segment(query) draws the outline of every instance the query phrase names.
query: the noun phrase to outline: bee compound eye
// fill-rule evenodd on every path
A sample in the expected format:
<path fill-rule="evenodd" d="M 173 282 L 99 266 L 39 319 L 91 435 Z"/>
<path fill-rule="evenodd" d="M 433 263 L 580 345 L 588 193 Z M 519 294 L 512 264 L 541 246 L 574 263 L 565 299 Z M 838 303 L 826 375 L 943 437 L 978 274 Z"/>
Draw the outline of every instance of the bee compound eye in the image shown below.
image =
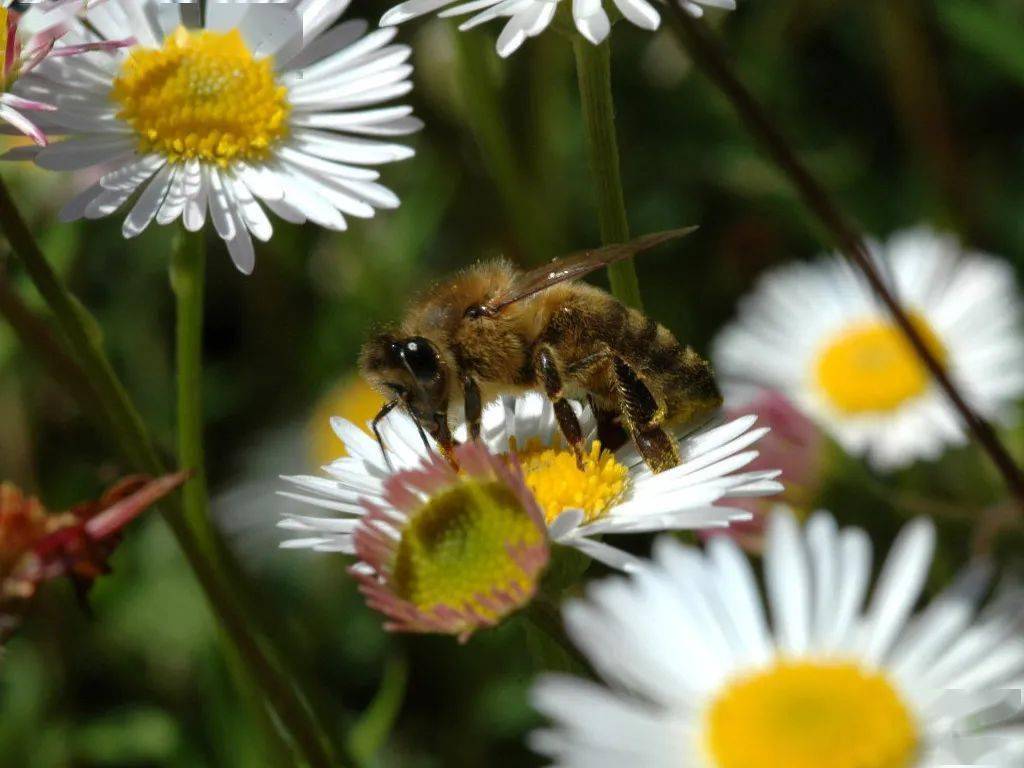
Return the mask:
<path fill-rule="evenodd" d="M 403 347 L 402 356 L 417 379 L 421 381 L 431 381 L 438 375 L 439 363 L 437 354 L 430 342 L 422 337 L 416 337 L 406 341 Z"/>

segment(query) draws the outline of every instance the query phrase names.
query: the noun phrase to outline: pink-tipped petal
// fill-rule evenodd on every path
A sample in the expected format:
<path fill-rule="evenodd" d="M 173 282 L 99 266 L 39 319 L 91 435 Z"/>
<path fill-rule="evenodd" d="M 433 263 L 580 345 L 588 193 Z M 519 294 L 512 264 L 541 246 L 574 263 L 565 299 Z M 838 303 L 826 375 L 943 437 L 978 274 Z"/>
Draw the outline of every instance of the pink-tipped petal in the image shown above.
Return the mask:
<path fill-rule="evenodd" d="M 0 120 L 8 123 L 26 136 L 32 139 L 38 146 L 43 147 L 47 146 L 48 142 L 45 133 L 29 119 L 13 108 L 5 104 L 0 104 Z"/>
<path fill-rule="evenodd" d="M 49 54 L 54 57 L 63 57 L 76 55 L 96 51 L 109 52 L 137 45 L 137 40 L 133 37 L 116 40 L 86 43 L 67 46 L 54 47 Z"/>
<path fill-rule="evenodd" d="M 5 104 L 15 109 L 33 111 L 46 111 L 48 112 L 57 111 L 57 107 L 53 105 L 43 102 L 26 99 L 18 96 L 12 93 L 6 93 L 0 96 L 0 103 Z"/>
<path fill-rule="evenodd" d="M 185 483 L 192 475 L 191 470 L 167 475 L 150 481 L 129 496 L 119 501 L 93 517 L 84 524 L 85 533 L 93 540 L 100 540 L 118 531 L 149 507 Z"/>

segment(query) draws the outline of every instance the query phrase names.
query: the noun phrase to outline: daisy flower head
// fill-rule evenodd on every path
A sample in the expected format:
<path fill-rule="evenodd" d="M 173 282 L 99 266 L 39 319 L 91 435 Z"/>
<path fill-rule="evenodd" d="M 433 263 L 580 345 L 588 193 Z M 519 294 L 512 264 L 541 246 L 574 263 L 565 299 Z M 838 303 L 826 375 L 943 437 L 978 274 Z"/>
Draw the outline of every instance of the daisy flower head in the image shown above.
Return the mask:
<path fill-rule="evenodd" d="M 575 405 L 585 439 L 584 470 L 578 469 L 574 455 L 562 439 L 550 401 L 535 392 L 516 397 L 505 397 L 488 404 L 483 413 L 481 439 L 491 453 L 513 458 L 522 469 L 525 486 L 535 500 L 554 543 L 572 547 L 612 567 L 626 570 L 638 562 L 630 555 L 598 539 L 606 534 L 723 527 L 734 521 L 750 519 L 750 512 L 729 506 L 729 500 L 773 494 L 781 490 L 776 470 L 742 471 L 759 455 L 752 447 L 767 431 L 754 428 L 755 418 L 746 416 L 678 438 L 682 464 L 654 476 L 631 443 L 614 452 L 604 449 L 597 438 L 597 423 L 589 407 Z M 393 472 L 414 469 L 431 460 L 437 448 L 425 445 L 413 419 L 396 409 L 382 424 L 383 447 L 352 423 L 336 418 L 331 424 L 349 454 L 323 468 L 328 477 L 290 477 L 298 492 L 284 494 L 339 513 L 341 517 L 287 516 L 281 526 L 301 532 L 301 538 L 284 544 L 351 552 L 350 518 L 363 514 L 360 498 L 382 505 L 382 489 Z M 467 439 L 465 424 L 453 431 L 458 442 Z"/>
<path fill-rule="evenodd" d="M 19 24 L 20 14 L 9 9 L 10 0 L 0 5 L 0 55 L 2 59 L 0 75 L 0 121 L 31 139 L 39 146 L 46 146 L 48 142 L 46 134 L 26 113 L 55 111 L 56 107 L 51 103 L 23 97 L 11 92 L 10 88 L 21 77 L 28 74 L 49 57 L 59 58 L 100 50 L 110 51 L 133 44 L 131 40 L 114 40 L 74 45 L 57 45 L 63 31 L 59 26 L 24 38 Z"/>
<path fill-rule="evenodd" d="M 394 31 L 380 30 L 366 34 L 367 23 L 356 20 L 333 25 L 349 4 L 344 0 L 284 0 L 274 3 L 208 2 L 203 28 L 187 28 L 189 4 L 146 0 L 109 0 L 85 4 L 75 1 L 33 7 L 25 17 L 37 28 L 65 27 L 65 40 L 82 45 L 131 35 L 137 45 L 111 53 L 45 61 L 19 83 L 19 94 L 53 104 L 57 109 L 46 117 L 52 131 L 67 136 L 62 142 L 28 153 L 40 167 L 56 170 L 76 170 L 100 165 L 110 168 L 97 183 L 71 200 L 60 214 L 67 221 L 111 215 L 134 199 L 121 230 L 127 239 L 138 235 L 154 221 L 164 226 L 180 218 L 187 230 L 198 231 L 209 218 L 240 272 L 251 273 L 255 260 L 252 237 L 266 242 L 273 233 L 268 211 L 291 223 L 312 222 L 337 232 L 347 228 L 347 217 L 367 218 L 400 204 L 395 194 L 379 183 L 376 166 L 409 158 L 414 152 L 391 138 L 417 131 L 422 126 L 409 107 L 384 104 L 411 91 L 410 48 L 392 44 Z"/>
<path fill-rule="evenodd" d="M 152 480 L 140 477 L 127 477 L 107 491 L 99 500 L 83 504 L 62 513 L 49 513 L 38 499 L 24 495 L 14 484 L 0 482 L 0 642 L 15 628 L 42 583 L 67 575 L 85 587 L 108 570 L 107 560 L 114 548 L 120 530 L 147 508 L 185 482 L 187 474 L 181 473 Z"/>
<path fill-rule="evenodd" d="M 982 564 L 969 569 L 922 612 L 912 617 L 930 566 L 936 532 L 930 522 L 919 518 L 905 527 L 894 544 L 868 601 L 872 546 L 864 530 L 839 528 L 830 514 L 816 513 L 802 532 L 791 512 L 781 509 L 770 520 L 764 573 L 770 611 L 766 617 L 753 569 L 733 542 L 718 537 L 702 552 L 665 537 L 656 542 L 653 563 L 637 573 L 590 586 L 586 599 L 570 602 L 564 609 L 567 631 L 607 685 L 561 676 L 543 677 L 533 692 L 535 705 L 554 725 L 532 735 L 532 746 L 564 768 L 615 768 L 624 765 L 664 768 L 936 768 L 953 765 L 1004 768 L 1021 765 L 1024 749 L 1020 723 L 1006 722 L 1021 711 L 1020 690 L 1024 683 L 1024 589 L 1009 586 L 979 613 L 978 604 L 987 587 L 989 569 Z"/>
<path fill-rule="evenodd" d="M 345 503 L 338 494 L 330 505 L 351 515 L 316 528 L 322 520 L 297 516 L 286 519 L 282 526 L 303 532 L 308 538 L 289 541 L 283 546 L 347 552 L 358 557 L 351 569 L 370 607 L 386 615 L 388 631 L 454 634 L 464 641 L 478 629 L 493 626 L 531 600 L 550 553 L 542 516 L 517 467 L 492 454 L 479 443 L 456 448 L 459 473 L 439 457 L 379 480 L 374 488 L 370 476 L 364 485 L 372 501 L 354 492 Z M 346 457 L 338 463 L 359 462 L 358 458 Z"/>
<path fill-rule="evenodd" d="M 499 18 L 507 19 L 495 45 L 498 54 L 503 57 L 511 55 L 529 38 L 541 34 L 554 20 L 561 0 L 414 0 L 406 0 L 385 13 L 380 22 L 381 26 L 395 25 L 420 16 L 438 11 L 440 17 L 456 17 L 473 14 L 458 27 L 464 31 Z M 570 3 L 573 22 L 580 34 L 595 45 L 605 41 L 611 29 L 611 21 L 602 0 L 563 0 Z M 645 30 L 656 30 L 660 24 L 660 15 L 654 4 L 646 0 L 613 0 L 616 11 L 629 21 Z M 684 10 L 697 17 L 702 16 L 705 7 L 733 10 L 736 6 L 735 0 L 668 0 L 677 2 Z"/>
<path fill-rule="evenodd" d="M 965 435 L 958 416 L 907 341 L 857 273 L 837 256 L 811 263 L 790 264 L 767 273 L 740 306 L 738 319 L 721 333 L 714 343 L 713 358 L 728 396 L 742 403 L 767 388 L 782 394 L 813 419 L 848 452 L 865 456 L 878 470 L 896 469 L 918 459 L 936 459 L 947 445 L 964 443 Z M 1022 305 L 1011 266 L 995 257 L 975 252 L 963 252 L 954 238 L 923 228 L 897 233 L 886 243 L 872 245 L 873 254 L 921 335 L 974 409 L 984 417 L 1006 421 L 1024 390 L 1024 338 L 1021 331 Z"/>

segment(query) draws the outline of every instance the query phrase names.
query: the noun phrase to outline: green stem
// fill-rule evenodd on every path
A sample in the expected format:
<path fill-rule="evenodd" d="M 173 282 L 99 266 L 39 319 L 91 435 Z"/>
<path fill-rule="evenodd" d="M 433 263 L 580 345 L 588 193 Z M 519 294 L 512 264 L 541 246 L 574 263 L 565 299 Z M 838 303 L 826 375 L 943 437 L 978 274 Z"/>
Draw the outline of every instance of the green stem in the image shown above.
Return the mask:
<path fill-rule="evenodd" d="M 620 164 L 611 85 L 611 55 L 608 41 L 596 46 L 576 34 L 573 41 L 589 163 L 596 196 L 602 242 L 606 244 L 621 243 L 629 240 L 629 228 L 620 171 Z M 639 309 L 643 307 L 633 259 L 609 265 L 608 271 L 612 294 L 626 305 Z"/>
<path fill-rule="evenodd" d="M 176 335 L 178 446 L 179 466 L 191 469 L 195 477 L 183 490 L 183 509 L 185 524 L 207 560 L 220 563 L 227 582 L 239 588 L 241 579 L 234 566 L 233 557 L 223 544 L 210 518 L 203 443 L 202 354 L 203 308 L 205 288 L 205 240 L 203 231 L 192 233 L 182 230 L 173 251 L 170 269 L 170 280 L 176 303 Z M 285 672 L 280 680 L 274 674 L 267 682 L 277 692 L 269 701 L 284 721 L 292 723 L 291 731 L 300 752 L 311 765 L 326 768 L 335 764 L 329 739 L 321 729 L 307 701 L 296 690 L 293 683 L 298 678 Z M 247 597 L 240 589 L 239 600 L 255 616 L 256 606 L 247 605 Z M 288 666 L 270 665 L 266 671 L 280 672 Z M 272 654 L 268 646 L 263 652 Z"/>
<path fill-rule="evenodd" d="M 116 439 L 124 454 L 133 458 L 133 463 L 145 472 L 155 475 L 163 474 L 165 468 L 153 444 L 146 438 L 143 423 L 102 350 L 102 334 L 96 321 L 67 290 L 46 260 L 16 207 L 5 184 L 0 180 L 0 226 L 7 236 L 13 250 L 20 258 L 34 284 L 52 311 L 70 349 L 74 351 L 82 368 L 94 387 L 105 416 L 110 422 Z"/>
<path fill-rule="evenodd" d="M 100 429 L 105 429 L 105 422 L 102 415 L 102 404 L 95 389 L 77 361 L 67 353 L 61 340 L 56 337 L 46 322 L 33 311 L 15 292 L 4 277 L 0 274 L 0 314 L 7 322 L 26 348 L 33 350 L 48 370 L 52 378 L 74 393 L 75 397 L 83 404 L 83 411 Z"/>
<path fill-rule="evenodd" d="M 581 675 L 587 675 L 590 669 L 589 661 L 575 646 L 566 634 L 558 609 L 539 594 L 525 612 L 527 635 L 527 644 L 539 669 Z"/>
<path fill-rule="evenodd" d="M 205 243 L 202 232 L 192 233 L 182 230 L 172 254 L 170 270 L 170 282 L 176 301 L 177 422 L 178 428 L 178 466 L 194 471 L 194 477 L 182 492 L 185 522 L 209 559 L 216 555 L 215 533 L 209 515 L 203 447 L 202 368 L 202 337 L 205 264 Z"/>
<path fill-rule="evenodd" d="M 224 630 L 225 636 L 235 647 L 247 671 L 306 762 L 313 768 L 334 768 L 339 764 L 326 736 L 298 684 L 254 619 L 255 613 L 244 601 L 236 579 L 230 578 L 210 549 L 195 538 L 178 505 L 165 510 L 165 518 Z M 0 225 L 39 292 L 50 307 L 71 356 L 83 372 L 95 397 L 101 404 L 104 421 L 132 468 L 154 475 L 165 475 L 166 467 L 149 436 L 138 413 L 104 353 L 98 323 L 71 294 L 44 257 L 3 182 L 0 179 Z M 87 390 L 62 377 L 60 381 L 78 399 L 84 410 L 96 407 Z M 27 345 L 36 343 L 26 324 L 13 326 Z"/>

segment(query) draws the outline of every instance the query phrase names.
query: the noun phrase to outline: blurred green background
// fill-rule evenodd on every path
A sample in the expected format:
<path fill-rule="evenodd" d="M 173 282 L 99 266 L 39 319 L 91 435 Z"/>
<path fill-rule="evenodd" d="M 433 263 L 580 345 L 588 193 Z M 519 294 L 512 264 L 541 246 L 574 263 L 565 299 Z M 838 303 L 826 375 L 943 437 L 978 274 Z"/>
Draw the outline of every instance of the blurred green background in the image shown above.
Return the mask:
<path fill-rule="evenodd" d="M 378 765 L 408 768 L 539 765 L 521 743 L 535 719 L 525 702 L 533 667 L 516 620 L 460 646 L 446 638 L 389 638 L 355 593 L 341 557 L 278 551 L 276 476 L 311 470 L 311 418 L 319 399 L 352 371 L 356 350 L 372 326 L 396 318 L 406 297 L 456 267 L 501 253 L 525 265 L 598 242 L 569 43 L 551 30 L 504 62 L 493 53 L 494 27 L 458 35 L 450 22 L 428 20 L 404 26 L 399 39 L 415 46 L 415 106 L 428 127 L 413 139 L 417 157 L 384 170 L 384 180 L 402 196 L 403 207 L 337 235 L 276 221 L 273 241 L 259 248 L 255 275 L 238 275 L 215 237 L 210 240 L 206 343 L 207 452 L 216 511 L 301 670 L 320 684 L 320 708 L 335 727 L 369 705 L 387 672 L 395 692 L 408 668 L 408 689 Z M 1017 0 L 741 0 L 737 13 L 709 13 L 748 83 L 849 214 L 874 236 L 924 222 L 959 233 L 966 242 L 1024 266 L 1024 9 Z M 0 768 L 282 765 L 256 724 L 254 703 L 235 687 L 211 615 L 160 518 L 153 514 L 133 527 L 91 598 L 91 616 L 79 609 L 70 590 L 53 584 L 0 658 Z M 612 34 L 614 79 L 626 196 L 634 233 L 696 223 L 702 229 L 677 248 L 648 255 L 637 264 L 647 310 L 702 352 L 761 270 L 787 259 L 812 257 L 826 248 L 824 234 L 667 31 L 651 34 L 621 23 Z M 7 164 L 2 169 L 52 260 L 102 324 L 111 358 L 163 444 L 173 445 L 172 298 L 166 283 L 171 231 L 153 226 L 136 241 L 122 241 L 119 218 L 61 226 L 54 213 L 70 194 L 67 177 Z M 0 324 L 0 476 L 38 494 L 54 509 L 88 498 L 125 472 L 114 453 L 32 355 Z M 830 473 L 813 501 L 869 528 L 878 546 L 886 545 L 903 519 L 922 510 L 938 514 L 943 544 L 933 576 L 938 582 L 966 559 L 971 519 L 1003 497 L 998 480 L 974 449 L 966 448 L 893 476 L 881 477 L 830 449 Z M 377 19 L 387 4 L 356 2 L 347 15 Z M 16 264 L 5 259 L 9 276 L 36 306 L 40 305 Z M 1023 552 L 1019 531 L 1000 538 L 1001 555 Z M 1024 437 L 1020 431 L 1006 436 L 1020 457 Z"/>

